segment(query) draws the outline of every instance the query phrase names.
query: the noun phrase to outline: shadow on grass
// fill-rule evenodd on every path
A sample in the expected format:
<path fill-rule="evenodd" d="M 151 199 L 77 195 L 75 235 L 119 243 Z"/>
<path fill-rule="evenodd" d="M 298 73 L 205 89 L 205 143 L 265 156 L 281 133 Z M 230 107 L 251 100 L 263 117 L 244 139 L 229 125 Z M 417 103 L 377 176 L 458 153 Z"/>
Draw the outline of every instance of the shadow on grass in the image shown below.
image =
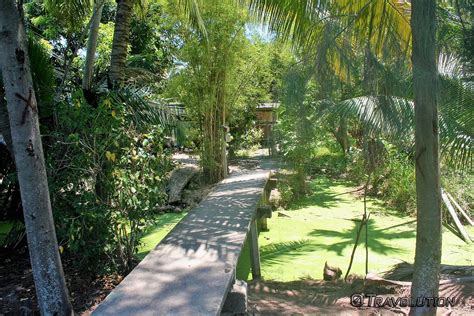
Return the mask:
<path fill-rule="evenodd" d="M 391 246 L 386 242 L 397 239 L 406 239 L 415 237 L 415 231 L 389 232 L 390 229 L 409 224 L 414 221 L 410 221 L 386 228 L 375 228 L 374 221 L 369 219 L 368 226 L 368 246 L 369 250 L 380 254 L 387 255 L 390 253 L 398 253 L 405 252 L 405 250 Z M 336 252 L 338 255 L 342 255 L 343 250 L 347 247 L 353 247 L 357 233 L 361 220 L 353 219 L 354 225 L 351 229 L 339 230 L 333 230 L 319 229 L 312 231 L 309 235 L 313 237 L 333 237 L 343 240 L 328 246 L 325 244 L 318 245 L 322 248 L 325 248 L 330 251 Z M 365 247 L 365 228 L 363 228 L 360 236 L 359 243 L 360 247 Z"/>
<path fill-rule="evenodd" d="M 341 196 L 347 193 L 342 193 L 334 192 L 334 185 L 350 185 L 350 182 L 345 182 L 322 178 L 311 182 L 310 187 L 313 193 L 309 196 L 301 198 L 293 203 L 289 210 L 296 210 L 307 207 L 314 206 L 318 206 L 324 208 L 328 208 L 335 207 L 344 202 Z"/>
<path fill-rule="evenodd" d="M 185 217 L 187 213 L 166 213 L 161 215 L 156 216 L 153 221 L 153 225 L 148 228 L 143 234 L 141 238 L 142 244 L 136 256 L 141 261 L 168 233 L 172 228 L 176 225 Z M 145 239 L 147 241 L 144 243 Z"/>
<path fill-rule="evenodd" d="M 300 311 L 310 314 L 314 314 L 321 311 L 316 309 L 312 310 L 311 307 L 320 308 L 325 308 L 323 315 L 340 314 L 341 310 L 332 310 L 332 305 L 342 298 L 346 298 L 353 294 L 354 290 L 348 283 L 345 283 L 340 280 L 336 282 L 328 282 L 320 280 L 308 279 L 302 279 L 300 280 L 287 282 L 269 281 L 254 281 L 249 283 L 249 301 L 256 303 L 261 307 L 260 313 L 265 314 L 288 314 L 289 308 L 293 306 L 302 307 Z"/>
<path fill-rule="evenodd" d="M 283 264 L 290 260 L 293 260 L 295 257 L 304 255 L 307 253 L 315 251 L 320 249 L 312 240 L 308 239 L 302 239 L 300 240 L 284 242 L 274 243 L 264 246 L 260 248 L 260 252 L 261 260 L 267 264 L 277 264 L 275 265 Z"/>
<path fill-rule="evenodd" d="M 398 209 L 394 207 L 387 205 L 387 203 L 377 198 L 373 199 L 371 197 L 370 201 L 374 208 L 371 208 L 371 213 L 376 214 L 382 216 L 390 216 L 403 217 L 407 217 L 414 214 L 410 214 L 410 211 Z"/>
<path fill-rule="evenodd" d="M 307 253 L 324 250 L 328 250 L 336 253 L 337 255 L 342 256 L 344 249 L 348 247 L 352 248 L 354 244 L 358 228 L 360 224 L 360 220 L 353 220 L 354 224 L 351 229 L 339 230 L 317 229 L 309 233 L 309 236 L 318 238 L 323 237 L 331 237 L 343 240 L 334 244 L 321 243 L 316 240 L 310 239 L 302 239 L 294 241 L 275 243 L 261 247 L 261 259 L 265 264 L 278 265 L 283 264 L 295 259 L 295 257 L 307 255 Z M 368 247 L 370 251 L 384 255 L 407 252 L 405 250 L 389 245 L 389 241 L 400 239 L 414 238 L 415 231 L 390 232 L 391 229 L 406 225 L 414 221 L 410 221 L 385 228 L 375 228 L 373 220 L 369 220 L 369 234 Z M 359 247 L 365 247 L 365 229 L 363 229 L 359 242 Z"/>

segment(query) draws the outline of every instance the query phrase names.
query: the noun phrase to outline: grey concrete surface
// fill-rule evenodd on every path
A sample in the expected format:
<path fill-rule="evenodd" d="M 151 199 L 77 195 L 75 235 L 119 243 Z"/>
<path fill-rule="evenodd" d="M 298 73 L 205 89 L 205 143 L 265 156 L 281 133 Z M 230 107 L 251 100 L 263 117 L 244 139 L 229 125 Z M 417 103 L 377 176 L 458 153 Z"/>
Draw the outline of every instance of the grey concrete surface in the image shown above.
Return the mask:
<path fill-rule="evenodd" d="M 213 191 L 181 221 L 155 249 L 147 255 L 144 259 L 97 308 L 92 315 L 219 315 L 227 295 L 233 284 L 237 261 L 251 224 L 255 217 L 257 207 L 262 197 L 265 185 L 270 175 L 269 165 L 262 163 L 266 168 L 235 173 L 217 185 Z"/>

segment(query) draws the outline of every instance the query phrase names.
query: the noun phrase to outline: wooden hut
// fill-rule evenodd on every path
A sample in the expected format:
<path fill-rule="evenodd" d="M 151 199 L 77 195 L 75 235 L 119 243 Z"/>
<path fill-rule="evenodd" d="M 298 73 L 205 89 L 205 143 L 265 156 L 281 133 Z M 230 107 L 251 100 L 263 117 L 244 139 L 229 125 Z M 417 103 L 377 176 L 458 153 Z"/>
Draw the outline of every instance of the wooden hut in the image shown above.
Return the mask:
<path fill-rule="evenodd" d="M 273 128 L 276 123 L 278 119 L 278 108 L 281 103 L 262 103 L 257 106 L 256 116 L 257 118 L 256 126 L 262 130 L 263 134 L 263 143 L 269 150 L 270 155 L 275 154 L 275 143 L 273 135 Z"/>

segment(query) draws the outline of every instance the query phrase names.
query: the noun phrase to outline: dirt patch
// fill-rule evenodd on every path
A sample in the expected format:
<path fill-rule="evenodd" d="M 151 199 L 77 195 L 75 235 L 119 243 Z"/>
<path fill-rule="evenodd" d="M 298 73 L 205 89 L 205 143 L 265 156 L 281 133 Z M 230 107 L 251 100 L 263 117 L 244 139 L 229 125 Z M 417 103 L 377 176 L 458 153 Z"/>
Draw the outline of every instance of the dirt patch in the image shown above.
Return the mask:
<path fill-rule="evenodd" d="M 0 315 L 39 315 L 32 272 L 28 254 L 26 246 L 15 251 L 15 253 L 0 254 Z M 76 312 L 81 315 L 88 315 L 90 311 L 96 304 L 104 299 L 107 295 L 124 277 L 117 274 L 102 276 L 93 275 L 89 271 L 75 268 L 72 259 L 63 258 L 63 265 L 65 273 L 67 285 L 69 290 L 73 307 Z"/>
<path fill-rule="evenodd" d="M 291 282 L 283 282 L 261 281 L 249 283 L 249 308 L 251 313 L 264 314 L 330 314 L 359 315 L 408 315 L 409 308 L 393 307 L 389 306 L 376 308 L 366 306 L 357 308 L 351 305 L 351 295 L 355 293 L 375 293 L 384 299 L 392 297 L 396 298 L 409 296 L 409 287 L 403 287 L 392 289 L 370 289 L 365 287 L 362 280 L 356 280 L 346 283 L 339 281 L 302 280 Z M 444 308 L 438 308 L 438 315 L 465 315 L 472 314 L 474 310 L 474 304 L 472 286 L 459 285 L 440 286 L 440 297 L 457 297 L 458 301 L 456 307 Z"/>

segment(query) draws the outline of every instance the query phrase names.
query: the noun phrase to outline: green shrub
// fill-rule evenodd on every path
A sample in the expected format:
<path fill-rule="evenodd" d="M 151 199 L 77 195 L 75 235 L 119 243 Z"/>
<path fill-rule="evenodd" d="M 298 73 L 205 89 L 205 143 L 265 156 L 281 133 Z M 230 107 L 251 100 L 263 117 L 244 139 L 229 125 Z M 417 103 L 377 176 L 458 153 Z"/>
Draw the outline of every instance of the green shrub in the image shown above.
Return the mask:
<path fill-rule="evenodd" d="M 339 149 L 339 151 L 329 149 L 328 147 L 322 146 L 315 150 L 313 159 L 308 167 L 308 174 L 316 174 L 320 173 L 332 176 L 336 175 L 340 175 L 346 172 L 347 166 L 347 160 L 343 153 Z"/>
<path fill-rule="evenodd" d="M 280 194 L 280 205 L 284 208 L 286 208 L 294 201 L 295 197 L 294 190 L 289 181 L 282 180 L 284 181 L 278 181 L 277 186 L 277 188 Z"/>
<path fill-rule="evenodd" d="M 279 197 L 278 204 L 284 208 L 288 208 L 291 204 L 300 198 L 310 193 L 311 191 L 310 187 L 307 182 L 305 178 L 301 178 L 301 174 L 295 173 L 282 173 L 278 175 L 277 189 L 280 195 Z"/>
<path fill-rule="evenodd" d="M 233 157 L 236 154 L 240 156 L 248 156 L 250 151 L 258 149 L 263 138 L 263 131 L 259 128 L 253 127 L 248 129 L 243 133 L 235 133 L 232 135 L 232 139 L 229 145 L 229 149 Z"/>
<path fill-rule="evenodd" d="M 385 178 L 383 179 L 383 183 L 380 190 L 382 197 L 386 200 L 389 205 L 404 213 L 409 214 L 413 213 L 416 209 L 416 191 L 415 168 L 413 161 L 402 153 L 391 152 L 389 158 L 385 173 Z"/>
<path fill-rule="evenodd" d="M 370 175 L 369 194 L 378 196 L 381 199 L 389 206 L 405 214 L 410 214 L 414 212 L 416 208 L 416 194 L 415 167 L 412 159 L 392 145 L 384 142 L 386 151 L 383 159 L 373 170 Z M 368 175 L 364 155 L 362 150 L 353 150 L 348 157 L 348 170 L 351 180 L 359 184 L 365 184 Z"/>
<path fill-rule="evenodd" d="M 474 207 L 474 173 L 472 169 L 468 166 L 463 169 L 454 170 L 444 165 L 441 169 L 441 178 L 442 186 L 446 191 L 450 193 L 459 205 L 466 211 L 472 210 Z"/>
<path fill-rule="evenodd" d="M 76 92 L 70 102 L 59 104 L 57 111 L 61 119 L 59 127 L 54 134 L 55 144 L 49 151 L 48 162 L 52 200 L 59 242 L 65 251 L 78 257 L 78 263 L 88 267 L 129 270 L 132 266 L 133 257 L 139 245 L 139 238 L 144 229 L 153 221 L 155 207 L 164 203 L 166 175 L 171 168 L 170 154 L 163 149 L 164 136 L 162 127 L 145 123 L 137 127 L 134 118 L 137 113 L 131 110 L 129 104 L 122 94 L 111 93 L 102 97 L 97 108 L 93 108 L 84 101 L 81 92 Z"/>

